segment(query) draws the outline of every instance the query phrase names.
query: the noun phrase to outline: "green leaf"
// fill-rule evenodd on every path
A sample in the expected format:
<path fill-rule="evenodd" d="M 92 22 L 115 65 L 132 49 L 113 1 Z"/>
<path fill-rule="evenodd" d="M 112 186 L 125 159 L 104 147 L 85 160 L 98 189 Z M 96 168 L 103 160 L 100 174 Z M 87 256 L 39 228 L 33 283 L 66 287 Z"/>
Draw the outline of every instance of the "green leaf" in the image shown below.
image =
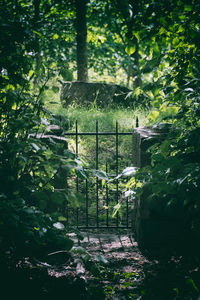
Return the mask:
<path fill-rule="evenodd" d="M 86 173 L 83 167 L 79 165 L 80 166 L 77 166 L 75 167 L 76 173 L 79 177 L 83 179 L 87 179 L 88 178 Z"/>
<path fill-rule="evenodd" d="M 161 27 L 158 34 L 161 35 L 165 33 L 166 33 L 166 29 L 163 27 Z"/>
<path fill-rule="evenodd" d="M 93 264 L 90 270 L 90 271 L 95 277 L 100 276 L 101 271 L 100 270 L 97 264 Z"/>
<path fill-rule="evenodd" d="M 34 209 L 33 209 L 29 207 L 28 207 L 24 209 L 24 212 L 30 214 L 34 214 L 35 213 Z"/>
<path fill-rule="evenodd" d="M 163 26 L 167 26 L 168 24 L 168 23 L 165 17 L 162 17 L 159 19 L 161 23 Z"/>
<path fill-rule="evenodd" d="M 130 190 L 128 192 L 127 190 L 124 194 L 125 199 L 126 198 L 137 193 L 133 192 L 135 191 Z"/>
<path fill-rule="evenodd" d="M 84 254 L 88 254 L 87 250 L 84 248 L 80 246 L 75 247 L 75 245 L 71 250 L 71 252 L 76 253 L 81 255 Z"/>
<path fill-rule="evenodd" d="M 153 51 L 155 56 L 159 55 L 160 54 L 160 50 L 158 45 L 156 42 L 153 47 Z"/>
<path fill-rule="evenodd" d="M 124 169 L 119 175 L 114 178 L 111 179 L 107 182 L 111 182 L 122 177 L 123 176 L 131 176 L 135 175 L 136 171 L 137 171 L 137 167 L 128 167 Z"/>
<path fill-rule="evenodd" d="M 192 5 L 184 5 L 184 11 L 188 12 L 191 11 L 192 11 Z"/>
<path fill-rule="evenodd" d="M 59 38 L 59 35 L 58 34 L 54 34 L 53 36 L 53 40 L 55 40 Z"/>
<path fill-rule="evenodd" d="M 179 294 L 179 289 L 178 288 L 174 288 L 173 290 L 175 293 L 177 297 Z"/>
<path fill-rule="evenodd" d="M 28 74 L 28 77 L 31 79 L 33 76 L 35 72 L 34 70 L 30 70 Z"/>
<path fill-rule="evenodd" d="M 168 106 L 166 109 L 166 113 L 170 116 L 174 116 L 178 113 L 179 109 L 179 107 L 175 106 Z"/>
<path fill-rule="evenodd" d="M 161 153 L 164 157 L 169 153 L 171 142 L 170 140 L 165 140 L 161 145 L 160 147 Z"/>
<path fill-rule="evenodd" d="M 178 37 L 175 37 L 172 41 L 173 46 L 175 46 L 176 47 L 179 43 L 180 41 Z"/>
<path fill-rule="evenodd" d="M 103 180 L 108 181 L 109 179 L 106 173 L 106 172 L 99 170 L 93 170 L 92 172 L 93 176 L 97 177 Z"/>
<path fill-rule="evenodd" d="M 65 238 L 63 241 L 63 245 L 62 248 L 64 248 L 68 251 L 71 250 L 74 244 L 73 240 L 69 238 Z"/>
<path fill-rule="evenodd" d="M 103 256 L 98 254 L 94 257 L 96 258 L 98 262 L 105 264 L 108 264 L 108 260 Z"/>
<path fill-rule="evenodd" d="M 40 150 L 40 146 L 39 148 L 35 143 L 31 143 L 31 144 L 36 151 Z"/>
<path fill-rule="evenodd" d="M 184 31 L 185 29 L 181 24 L 178 29 L 177 33 L 180 33 Z"/>
<path fill-rule="evenodd" d="M 76 228 L 74 228 L 73 231 L 76 235 L 79 240 L 83 241 L 84 239 L 84 235 Z"/>
<path fill-rule="evenodd" d="M 119 202 L 118 204 L 113 207 L 113 211 L 112 218 L 114 218 L 119 210 L 121 206 Z"/>
<path fill-rule="evenodd" d="M 64 216 L 59 216 L 58 218 L 59 222 L 66 221 L 67 221 L 67 218 L 63 217 Z"/>
<path fill-rule="evenodd" d="M 125 48 L 125 52 L 129 55 L 133 54 L 134 52 L 135 54 L 136 49 L 136 45 L 132 44 L 130 45 L 129 45 Z"/>
<path fill-rule="evenodd" d="M 118 175 L 115 179 L 118 179 L 123 176 L 131 176 L 135 174 L 137 170 L 137 167 L 126 167 L 122 172 L 122 173 Z"/>
<path fill-rule="evenodd" d="M 61 223 L 59 222 L 57 222 L 52 225 L 59 230 L 64 230 L 65 228 L 65 226 Z"/>
<path fill-rule="evenodd" d="M 75 153 L 67 149 L 65 149 L 64 152 L 65 157 L 68 158 L 75 159 L 76 155 Z"/>
<path fill-rule="evenodd" d="M 187 281 L 188 284 L 192 286 L 197 293 L 199 293 L 199 289 L 196 285 L 193 279 L 192 278 L 188 278 Z"/>
<path fill-rule="evenodd" d="M 75 164 L 82 165 L 82 161 L 79 159 L 78 159 L 73 160 L 77 163 Z"/>
<path fill-rule="evenodd" d="M 142 94 L 142 91 L 140 87 L 138 87 L 134 89 L 133 93 L 134 97 L 135 95 L 137 99 L 138 97 L 138 96 Z"/>
<path fill-rule="evenodd" d="M 122 175 L 125 176 L 131 176 L 136 173 L 137 169 L 137 167 L 127 167 L 122 171 Z"/>
<path fill-rule="evenodd" d="M 154 110 L 155 111 L 151 111 L 151 112 L 148 116 L 148 117 L 151 121 L 155 122 L 158 117 L 160 114 L 159 112 Z"/>
<path fill-rule="evenodd" d="M 80 207 L 81 202 L 84 202 L 85 200 L 84 196 L 82 196 L 84 195 L 78 192 L 75 193 L 71 191 L 72 192 L 69 192 L 68 196 L 68 200 L 72 206 L 72 207 L 76 208 Z"/>
<path fill-rule="evenodd" d="M 34 33 L 42 38 L 44 38 L 44 36 L 42 34 L 35 30 L 33 30 L 33 34 Z"/>
<path fill-rule="evenodd" d="M 11 90 L 14 91 L 15 89 L 15 87 L 11 84 L 7 84 L 6 87 L 7 90 Z"/>

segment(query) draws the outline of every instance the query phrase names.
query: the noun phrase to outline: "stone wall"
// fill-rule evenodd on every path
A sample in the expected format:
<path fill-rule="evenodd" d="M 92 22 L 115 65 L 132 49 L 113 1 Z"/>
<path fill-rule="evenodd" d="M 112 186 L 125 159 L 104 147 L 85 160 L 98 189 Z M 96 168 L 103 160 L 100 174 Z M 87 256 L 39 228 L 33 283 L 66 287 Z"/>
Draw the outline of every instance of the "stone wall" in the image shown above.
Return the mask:
<path fill-rule="evenodd" d="M 64 82 L 62 88 L 60 97 L 63 107 L 66 107 L 71 104 L 75 104 L 87 106 L 95 105 L 99 107 L 105 107 L 109 105 L 120 105 L 124 107 L 128 107 L 132 104 L 131 102 L 133 101 L 130 95 L 131 90 L 125 87 L 114 84 L 98 83 L 93 83 L 74 81 L 76 82 Z"/>
<path fill-rule="evenodd" d="M 35 201 L 41 200 L 39 201 L 44 204 L 43 210 L 44 208 L 47 213 L 55 212 L 59 206 L 59 211 L 62 206 L 62 212 L 60 211 L 63 215 L 66 213 L 67 206 L 66 191 L 68 187 L 67 179 L 69 175 L 69 169 L 65 168 L 60 165 L 57 165 L 57 169 L 54 175 L 51 180 L 51 183 L 54 187 L 54 194 L 51 189 L 43 191 L 39 189 L 38 191 L 34 193 Z M 64 135 L 64 131 L 65 131 L 68 124 L 64 118 L 60 115 L 54 115 L 51 121 L 52 124 L 49 124 L 46 128 L 44 132 L 40 133 L 30 134 L 29 138 L 33 137 L 38 139 L 42 141 L 43 145 L 50 149 L 55 156 L 56 160 L 56 155 L 60 155 L 65 157 L 66 155 L 65 151 L 69 150 L 68 149 L 68 141 Z"/>
<path fill-rule="evenodd" d="M 149 147 L 150 147 L 154 144 L 161 141 L 166 135 L 168 131 L 168 124 L 164 125 L 162 125 L 151 127 L 140 127 L 135 129 L 133 133 L 133 160 L 134 166 L 138 167 L 142 167 L 146 165 L 150 164 L 150 155 L 147 151 Z"/>
<path fill-rule="evenodd" d="M 166 254 L 170 255 L 179 243 L 179 237 L 184 236 L 184 228 L 182 220 L 181 220 L 170 214 L 166 215 L 165 210 L 165 203 L 159 199 L 152 199 L 149 197 L 151 194 L 151 190 L 148 186 L 144 186 L 141 196 L 135 199 L 133 214 L 133 229 L 139 248 L 154 257 L 166 256 Z M 135 166 L 140 167 L 145 167 L 151 163 L 150 155 L 147 151 L 149 147 L 165 139 L 170 127 L 168 124 L 162 124 L 157 126 L 152 127 L 136 128 L 133 133 L 133 161 Z"/>

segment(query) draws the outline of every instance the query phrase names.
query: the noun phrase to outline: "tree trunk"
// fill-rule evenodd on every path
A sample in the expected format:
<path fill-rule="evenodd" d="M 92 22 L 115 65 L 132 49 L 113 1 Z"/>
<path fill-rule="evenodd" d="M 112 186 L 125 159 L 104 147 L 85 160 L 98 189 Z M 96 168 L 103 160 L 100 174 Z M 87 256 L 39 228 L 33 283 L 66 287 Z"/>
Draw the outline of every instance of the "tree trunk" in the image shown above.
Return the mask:
<path fill-rule="evenodd" d="M 88 62 L 87 41 L 87 31 L 86 12 L 87 0 L 76 0 L 76 28 L 77 36 L 76 34 L 77 48 L 77 80 L 80 81 L 87 82 L 88 80 Z"/>

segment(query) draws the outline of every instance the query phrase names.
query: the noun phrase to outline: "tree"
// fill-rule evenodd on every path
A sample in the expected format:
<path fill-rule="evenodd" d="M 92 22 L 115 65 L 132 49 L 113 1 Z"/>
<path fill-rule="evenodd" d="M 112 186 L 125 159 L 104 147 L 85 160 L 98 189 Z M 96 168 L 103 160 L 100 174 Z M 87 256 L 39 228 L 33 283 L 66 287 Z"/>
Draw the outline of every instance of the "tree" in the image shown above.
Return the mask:
<path fill-rule="evenodd" d="M 42 92 L 46 89 L 50 66 L 48 64 L 55 60 L 52 53 L 52 45 L 47 36 L 56 34 L 47 29 L 47 22 L 43 16 L 50 14 L 49 21 L 54 25 L 53 18 L 57 15 L 57 11 L 52 14 L 49 6 L 45 7 L 45 2 L 41 1 L 34 2 L 18 1 L 15 6 L 9 1 L 4 1 L 0 13 L 1 19 L 0 72 L 0 92 L 1 96 L 0 107 L 0 179 L 1 183 L 0 196 L 0 236 L 0 263 L 6 270 L 15 268 L 17 263 L 27 257 L 34 258 L 45 254 L 51 249 L 57 250 L 61 248 L 69 251 L 74 243 L 65 237 L 64 226 L 57 225 L 58 218 L 54 216 L 53 211 L 48 211 L 47 198 L 43 202 L 45 195 L 54 196 L 56 202 L 60 195 L 53 192 L 62 165 L 66 163 L 66 169 L 70 169 L 68 162 L 76 158 L 72 153 L 63 155 L 64 147 L 53 142 L 45 142 L 38 134 L 43 133 L 48 123 L 47 119 L 52 119 L 52 115 L 45 110 L 43 106 Z M 33 89 L 33 77 L 38 66 L 35 59 L 37 44 L 40 51 L 48 55 L 40 67 L 41 74 L 37 89 Z M 34 16 L 38 16 L 39 2 L 41 15 L 40 26 L 35 27 Z M 66 198 L 64 193 L 59 206 L 58 201 L 54 212 L 62 213 L 61 207 Z M 38 37 L 36 44 L 33 38 L 35 33 Z M 68 189 L 64 187 L 66 194 Z M 48 69 L 44 68 L 47 64 Z"/>
<path fill-rule="evenodd" d="M 86 16 L 87 0 L 76 0 L 76 31 L 77 51 L 77 79 L 80 81 L 87 82 L 88 80 L 88 61 L 87 40 L 87 25 Z"/>

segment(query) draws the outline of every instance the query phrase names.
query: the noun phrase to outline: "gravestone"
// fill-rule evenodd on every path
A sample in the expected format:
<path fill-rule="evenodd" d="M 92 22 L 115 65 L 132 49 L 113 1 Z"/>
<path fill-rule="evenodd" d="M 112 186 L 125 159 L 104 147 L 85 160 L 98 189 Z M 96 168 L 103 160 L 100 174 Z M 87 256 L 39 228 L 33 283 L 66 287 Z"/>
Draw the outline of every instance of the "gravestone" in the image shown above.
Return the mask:
<path fill-rule="evenodd" d="M 129 107 L 132 104 L 133 100 L 131 97 L 131 90 L 125 87 L 118 85 L 114 84 L 100 83 L 92 83 L 75 81 L 73 82 L 64 82 L 62 86 L 60 98 L 63 107 L 67 107 L 68 105 L 77 104 L 83 106 L 89 106 L 94 105 L 98 107 L 105 107 L 109 105 L 117 105 L 125 107 Z"/>

